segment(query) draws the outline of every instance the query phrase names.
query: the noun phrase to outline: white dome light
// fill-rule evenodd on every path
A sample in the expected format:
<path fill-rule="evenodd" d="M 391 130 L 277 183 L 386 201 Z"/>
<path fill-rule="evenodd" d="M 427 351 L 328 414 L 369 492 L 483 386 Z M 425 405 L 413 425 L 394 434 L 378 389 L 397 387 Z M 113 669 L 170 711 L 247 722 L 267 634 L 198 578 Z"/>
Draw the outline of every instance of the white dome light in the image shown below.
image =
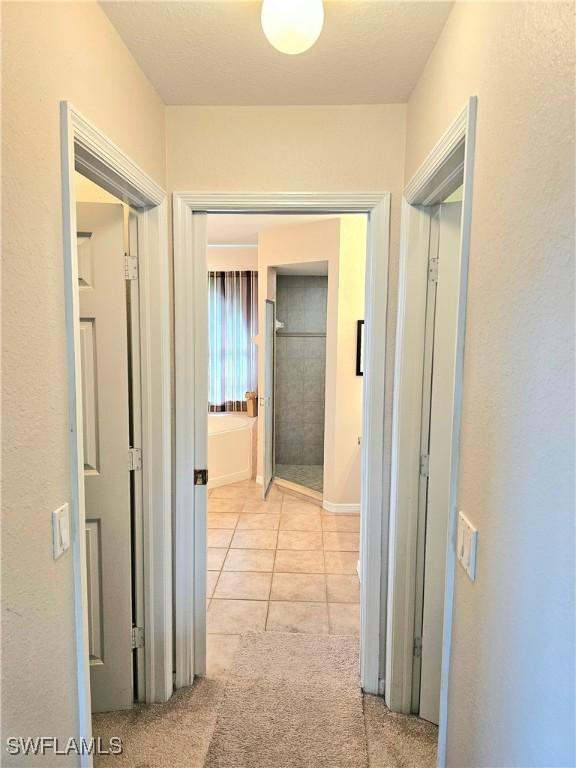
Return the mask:
<path fill-rule="evenodd" d="M 317 40 L 322 30 L 324 21 L 324 12 L 322 0 L 263 0 L 261 14 L 261 22 L 264 33 L 271 45 L 282 53 L 291 54 L 299 54 L 309 49 Z"/>

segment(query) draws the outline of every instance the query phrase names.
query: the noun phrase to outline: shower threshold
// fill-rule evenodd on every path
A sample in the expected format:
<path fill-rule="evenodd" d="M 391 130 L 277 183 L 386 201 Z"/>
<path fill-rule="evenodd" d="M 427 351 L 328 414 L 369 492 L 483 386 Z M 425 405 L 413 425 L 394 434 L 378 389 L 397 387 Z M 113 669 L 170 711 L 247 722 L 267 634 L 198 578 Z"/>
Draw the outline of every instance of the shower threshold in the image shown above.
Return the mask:
<path fill-rule="evenodd" d="M 292 484 L 298 485 L 304 489 L 308 489 L 321 496 L 323 489 L 323 465 L 299 465 L 277 464 L 275 468 L 275 475 L 277 479 L 287 481 Z"/>

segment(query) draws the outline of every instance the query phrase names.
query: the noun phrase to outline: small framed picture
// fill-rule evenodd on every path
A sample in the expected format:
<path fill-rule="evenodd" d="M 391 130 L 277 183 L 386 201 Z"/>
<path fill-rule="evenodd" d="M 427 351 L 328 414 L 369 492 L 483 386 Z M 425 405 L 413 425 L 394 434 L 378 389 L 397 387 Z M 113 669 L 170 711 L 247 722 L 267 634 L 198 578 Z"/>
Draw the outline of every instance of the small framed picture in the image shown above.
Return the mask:
<path fill-rule="evenodd" d="M 363 376 L 364 370 L 364 353 L 363 340 L 364 320 L 357 320 L 357 338 L 356 361 L 356 376 Z"/>

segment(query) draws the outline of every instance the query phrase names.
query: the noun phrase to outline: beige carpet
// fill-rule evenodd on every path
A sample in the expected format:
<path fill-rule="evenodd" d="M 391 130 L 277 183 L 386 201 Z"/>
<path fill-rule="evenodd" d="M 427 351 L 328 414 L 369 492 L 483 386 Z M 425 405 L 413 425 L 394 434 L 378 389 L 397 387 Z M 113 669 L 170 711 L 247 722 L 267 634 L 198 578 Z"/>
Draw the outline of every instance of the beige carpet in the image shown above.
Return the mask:
<path fill-rule="evenodd" d="M 345 636 L 325 636 L 265 632 L 245 635 L 230 673 L 205 763 L 205 768 L 367 768 L 368 764 L 362 698 L 358 677 L 358 640 Z"/>
<path fill-rule="evenodd" d="M 224 681 L 220 679 L 198 679 L 193 686 L 176 691 L 166 704 L 136 706 L 130 710 L 93 715 L 93 735 L 101 737 L 106 744 L 111 736 L 121 737 L 124 752 L 120 755 L 99 755 L 94 758 L 95 768 L 202 768 L 215 723 L 219 705 L 224 689 Z"/>
<path fill-rule="evenodd" d="M 303 703 L 307 712 L 311 702 L 306 690 L 310 686 L 310 695 L 318 694 L 318 686 L 323 686 L 324 694 L 336 700 L 335 712 L 340 700 L 347 711 L 353 711 L 353 718 L 336 716 L 345 721 L 338 739 L 344 742 L 344 755 L 350 755 L 348 728 L 352 728 L 355 744 L 359 732 L 366 728 L 358 755 L 352 755 L 353 762 L 333 762 L 334 766 L 366 766 L 366 741 L 369 768 L 435 768 L 437 728 L 417 718 L 390 713 L 380 698 L 364 695 L 363 720 L 359 727 L 357 716 L 357 698 L 359 694 L 357 671 L 358 645 L 356 639 L 324 636 L 280 635 L 288 640 L 281 655 L 291 649 L 290 661 L 279 665 L 292 664 L 295 669 L 308 670 L 311 677 L 298 683 L 304 692 Z M 124 752 L 118 756 L 96 756 L 95 768 L 202 768 L 216 724 L 220 705 L 228 698 L 229 690 L 225 689 L 227 673 L 220 668 L 213 678 L 199 679 L 192 687 L 178 690 L 166 704 L 139 706 L 127 711 L 93 715 L 93 733 L 106 741 L 112 736 L 119 736 L 123 740 Z M 290 639 L 300 637 L 315 641 L 332 641 L 328 649 L 338 646 L 340 650 L 328 665 L 317 659 L 310 667 L 306 655 L 308 645 L 290 643 Z M 327 737 L 314 711 L 304 730 L 308 743 L 322 744 Z M 265 768 L 313 766 L 312 762 L 298 762 L 292 746 L 288 742 L 286 756 Z M 291 723 L 301 716 L 301 700 L 291 698 L 286 720 Z M 252 766 L 248 753 L 233 768 Z M 324 675 L 344 672 L 340 679 L 326 680 Z M 246 702 L 252 698 L 253 691 L 244 692 Z M 297 732 L 294 738 L 304 744 L 301 733 Z M 238 717 L 242 716 L 242 702 L 238 702 Z M 269 690 L 269 696 L 273 702 L 277 694 Z M 286 684 L 279 690 L 284 697 Z M 279 670 L 267 670 L 274 676 Z M 219 763 L 206 763 L 211 768 Z M 232 732 L 239 728 L 232 723 Z M 257 733 L 257 745 L 261 739 Z"/>
<path fill-rule="evenodd" d="M 364 695 L 364 710 L 370 768 L 434 768 L 436 764 L 436 754 L 438 730 L 436 726 L 417 717 L 398 714 L 389 711 L 380 697 Z"/>

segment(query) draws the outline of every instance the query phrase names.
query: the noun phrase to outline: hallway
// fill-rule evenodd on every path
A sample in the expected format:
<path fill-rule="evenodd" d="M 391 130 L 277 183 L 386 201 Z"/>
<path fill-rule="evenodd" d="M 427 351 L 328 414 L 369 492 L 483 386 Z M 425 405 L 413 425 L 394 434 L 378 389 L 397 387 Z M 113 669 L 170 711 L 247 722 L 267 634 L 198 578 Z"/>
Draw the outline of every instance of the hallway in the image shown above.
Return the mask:
<path fill-rule="evenodd" d="M 460 768 L 576 766 L 575 423 L 575 1 L 243 0 L 12 2 L 1 0 L 3 212 L 1 665 L 2 766 L 136 768 L 286 768 Z M 328 276 L 327 301 L 309 298 L 276 307 L 283 282 Z M 349 739 L 329 766 L 316 758 L 339 717 L 336 739 Z M 266 503 L 254 481 L 279 482 Z M 312 33 L 303 9 L 317 7 Z M 261 737 L 268 752 L 252 760 Z M 271 8 L 282 9 L 273 35 Z M 348 703 L 327 718 L 332 701 Z M 272 761 L 275 741 L 286 750 Z"/>
<path fill-rule="evenodd" d="M 313 504 L 273 486 L 266 501 L 261 500 L 262 487 L 250 480 L 209 490 L 208 533 L 208 603 L 207 676 L 196 681 L 193 687 L 178 690 L 167 704 L 138 707 L 131 711 L 95 715 L 93 721 L 95 735 L 106 739 L 113 735 L 123 738 L 124 755 L 97 758 L 97 768 L 202 768 L 233 675 L 238 679 L 239 656 L 250 655 L 250 645 L 269 634 L 273 643 L 276 637 L 278 659 L 273 668 L 283 667 L 284 650 L 290 671 L 296 657 L 301 670 L 311 663 L 311 675 L 294 694 L 295 705 L 288 709 L 294 718 L 322 679 L 327 707 L 335 697 L 328 692 L 332 685 L 344 686 L 341 693 L 352 702 L 360 696 L 359 712 L 363 712 L 362 736 L 357 745 L 360 763 L 375 768 L 430 768 L 435 765 L 437 727 L 416 718 L 392 714 L 377 697 L 361 695 L 355 670 L 358 666 L 359 582 L 356 569 L 359 555 L 359 515 L 330 514 Z M 277 632 L 307 637 L 312 649 L 330 642 L 344 654 L 352 675 L 330 674 L 330 658 L 317 667 L 323 674 L 314 673 L 313 652 L 300 650 Z M 269 676 L 255 664 L 256 672 L 265 676 L 254 688 L 258 693 Z M 245 724 L 236 724 L 232 715 L 232 730 L 243 734 L 249 729 Z M 231 696 L 248 704 L 255 697 Z M 323 730 L 311 714 L 312 729 Z M 247 715 L 241 705 L 237 716 Z M 279 695 L 285 696 L 285 688 L 278 687 Z"/>
<path fill-rule="evenodd" d="M 93 719 L 93 736 L 102 738 L 104 744 L 112 736 L 121 737 L 123 744 L 123 754 L 116 756 L 98 755 L 95 760 L 95 768 L 208 768 L 216 764 L 206 759 L 226 694 L 240 705 L 238 712 L 242 712 L 242 702 L 230 687 L 227 672 L 221 669 L 210 676 L 198 679 L 192 687 L 179 689 L 166 704 L 139 706 L 131 710 L 95 715 Z M 389 711 L 381 698 L 367 695 L 362 696 L 356 683 L 343 688 L 340 680 L 340 693 L 336 698 L 330 688 L 325 691 L 326 704 L 338 710 L 341 695 L 349 699 L 359 699 L 360 723 L 356 722 L 355 742 L 359 753 L 354 764 L 374 768 L 434 768 L 436 760 L 437 727 L 416 717 L 394 714 Z M 299 637 L 325 642 L 330 636 L 292 635 L 295 640 Z M 243 768 L 254 765 L 249 756 L 242 763 L 236 762 L 233 768 Z M 314 685 L 309 679 L 303 689 L 303 702 L 307 699 L 306 690 Z M 313 716 L 308 727 L 313 732 L 317 725 Z M 292 707 L 292 715 L 298 718 L 300 707 Z M 255 639 L 268 637 L 268 632 L 251 636 Z M 352 638 L 341 637 L 344 644 L 354 643 Z M 298 666 L 306 667 L 307 658 L 301 658 Z M 284 688 L 278 687 L 278 694 L 281 698 Z M 295 761 L 294 768 L 303 764 Z M 320 729 L 317 738 L 323 738 Z M 341 638 L 332 636 L 337 643 Z M 243 733 L 241 726 L 237 732 Z"/>

